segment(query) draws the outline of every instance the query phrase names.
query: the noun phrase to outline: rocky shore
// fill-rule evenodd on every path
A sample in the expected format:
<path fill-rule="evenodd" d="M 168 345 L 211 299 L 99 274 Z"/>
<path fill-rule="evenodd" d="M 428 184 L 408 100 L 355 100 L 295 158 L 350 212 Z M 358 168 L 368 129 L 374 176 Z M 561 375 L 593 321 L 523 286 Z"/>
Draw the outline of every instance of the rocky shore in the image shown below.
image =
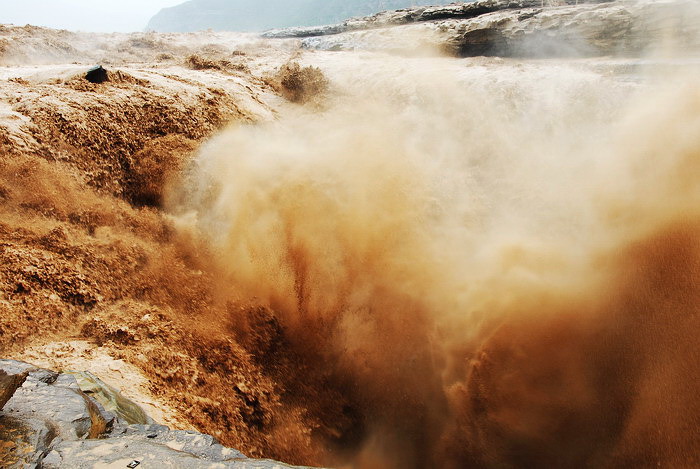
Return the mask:
<path fill-rule="evenodd" d="M 222 446 L 214 437 L 196 432 L 172 430 L 166 426 L 156 424 L 138 410 L 137 406 L 91 375 L 90 384 L 86 386 L 84 380 L 76 379 L 75 373 L 61 373 L 36 367 L 28 363 L 11 360 L 0 360 L 0 466 L 4 468 L 76 468 L 112 467 L 137 468 L 201 468 L 272 469 L 293 467 L 274 461 L 250 459 L 237 450 Z"/>

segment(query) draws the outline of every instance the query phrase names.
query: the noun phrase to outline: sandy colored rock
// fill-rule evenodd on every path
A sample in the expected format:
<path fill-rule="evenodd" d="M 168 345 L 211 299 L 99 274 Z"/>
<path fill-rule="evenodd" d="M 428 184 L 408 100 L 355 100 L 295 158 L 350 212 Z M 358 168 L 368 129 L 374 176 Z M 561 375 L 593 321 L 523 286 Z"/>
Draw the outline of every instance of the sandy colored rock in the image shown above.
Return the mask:
<path fill-rule="evenodd" d="M 27 375 L 27 373 L 13 374 L 9 374 L 3 370 L 0 370 L 0 410 L 2 410 L 3 406 L 7 403 L 14 394 L 17 389 L 22 386 Z"/>

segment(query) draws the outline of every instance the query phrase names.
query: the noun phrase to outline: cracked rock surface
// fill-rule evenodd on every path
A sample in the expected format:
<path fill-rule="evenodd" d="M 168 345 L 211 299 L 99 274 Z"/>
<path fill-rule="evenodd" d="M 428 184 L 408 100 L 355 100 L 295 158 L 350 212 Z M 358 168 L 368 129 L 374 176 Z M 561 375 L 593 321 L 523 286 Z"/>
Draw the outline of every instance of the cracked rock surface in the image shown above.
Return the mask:
<path fill-rule="evenodd" d="M 12 360 L 0 360 L 0 396 L 7 401 L 0 412 L 0 468 L 40 468 L 51 469 L 66 468 L 77 469 L 101 466 L 119 468 L 135 467 L 144 468 L 252 468 L 268 469 L 293 467 L 274 461 L 250 459 L 237 450 L 222 446 L 214 437 L 196 432 L 172 430 L 166 426 L 154 424 L 129 424 L 118 417 L 116 413 L 106 411 L 102 405 L 88 393 L 82 391 L 72 374 L 55 372 L 35 367 L 31 364 Z M 118 401 L 127 401 L 122 395 Z"/>

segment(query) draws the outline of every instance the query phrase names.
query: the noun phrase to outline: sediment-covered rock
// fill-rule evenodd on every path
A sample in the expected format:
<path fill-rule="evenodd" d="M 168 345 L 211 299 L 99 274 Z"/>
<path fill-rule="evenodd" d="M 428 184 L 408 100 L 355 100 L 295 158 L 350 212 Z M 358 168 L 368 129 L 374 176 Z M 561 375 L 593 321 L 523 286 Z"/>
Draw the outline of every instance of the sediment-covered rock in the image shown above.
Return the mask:
<path fill-rule="evenodd" d="M 222 446 L 214 437 L 196 432 L 172 430 L 165 426 L 154 424 L 130 424 L 121 418 L 122 412 L 109 412 L 93 397 L 95 384 L 93 379 L 83 390 L 73 373 L 58 373 L 14 360 L 0 360 L 0 384 L 11 396 L 0 414 L 0 468 L 40 467 L 48 469 L 69 468 L 92 468 L 102 464 L 111 467 L 124 467 L 163 468 L 274 468 L 293 467 L 272 461 L 249 459 L 239 451 Z M 102 388 L 103 397 L 118 405 L 127 406 L 130 414 L 137 405 L 120 396 L 113 388 Z M 17 391 L 10 393 L 13 385 Z"/>
<path fill-rule="evenodd" d="M 294 28 L 267 32 L 264 36 L 273 38 L 292 37 L 302 38 L 302 47 L 324 50 L 385 50 L 412 52 L 427 44 L 456 56 L 492 56 L 525 57 L 625 55 L 643 53 L 670 38 L 674 38 L 673 46 L 688 50 L 700 50 L 700 5 L 692 0 L 624 0 L 608 2 L 546 2 L 530 0 L 484 0 L 475 2 L 434 7 L 422 7 L 383 13 L 369 17 L 349 20 L 339 24 L 313 28 Z"/>
<path fill-rule="evenodd" d="M 418 6 L 396 10 L 383 11 L 370 16 L 350 18 L 340 23 L 320 26 L 295 27 L 271 30 L 263 33 L 263 37 L 272 38 L 308 37 L 337 34 L 351 31 L 372 29 L 416 23 L 449 19 L 469 19 L 489 13 L 506 10 L 514 10 L 535 7 L 553 6 L 551 0 L 544 1 L 540 0 L 479 0 L 474 2 L 458 2 L 445 5 L 438 5 Z M 614 0 L 582 0 L 578 2 L 574 0 L 556 1 L 556 5 L 587 3 L 602 3 Z"/>

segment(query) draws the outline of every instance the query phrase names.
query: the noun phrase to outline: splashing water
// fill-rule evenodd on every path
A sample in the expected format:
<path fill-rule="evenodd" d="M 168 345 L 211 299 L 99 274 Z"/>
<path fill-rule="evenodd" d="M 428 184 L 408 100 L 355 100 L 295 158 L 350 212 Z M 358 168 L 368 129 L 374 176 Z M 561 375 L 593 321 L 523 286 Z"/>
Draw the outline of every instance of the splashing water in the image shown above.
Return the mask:
<path fill-rule="evenodd" d="M 700 442 L 700 352 L 697 346 L 700 267 L 700 88 L 697 70 L 689 65 L 682 76 L 654 80 L 618 73 L 617 64 L 603 61 L 531 62 L 476 59 L 398 59 L 374 54 L 316 54 L 312 59 L 330 76 L 334 89 L 323 110 L 289 109 L 276 123 L 228 128 L 203 148 L 171 205 L 183 228 L 198 231 L 213 247 L 227 288 L 244 301 L 268 306 L 276 313 L 291 347 L 328 381 L 336 383 L 358 414 L 355 438 L 339 438 L 343 451 L 328 450 L 323 463 L 359 467 L 561 467 L 648 466 L 687 467 L 698 463 Z"/>

